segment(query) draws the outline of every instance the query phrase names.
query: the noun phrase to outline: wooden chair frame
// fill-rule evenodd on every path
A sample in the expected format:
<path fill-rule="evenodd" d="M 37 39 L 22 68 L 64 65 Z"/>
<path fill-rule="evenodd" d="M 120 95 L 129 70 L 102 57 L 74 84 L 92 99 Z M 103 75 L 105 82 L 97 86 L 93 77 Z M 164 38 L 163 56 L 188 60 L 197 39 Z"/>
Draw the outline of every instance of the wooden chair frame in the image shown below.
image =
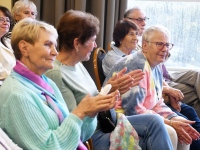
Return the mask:
<path fill-rule="evenodd" d="M 99 47 L 100 48 L 97 48 L 94 50 L 93 63 L 95 77 L 98 90 L 100 91 L 102 86 L 102 81 L 100 80 L 99 71 L 99 67 L 103 67 L 102 66 L 98 66 L 98 60 L 97 60 L 100 55 L 104 53 L 105 54 L 106 54 L 105 50 L 103 48 Z"/>

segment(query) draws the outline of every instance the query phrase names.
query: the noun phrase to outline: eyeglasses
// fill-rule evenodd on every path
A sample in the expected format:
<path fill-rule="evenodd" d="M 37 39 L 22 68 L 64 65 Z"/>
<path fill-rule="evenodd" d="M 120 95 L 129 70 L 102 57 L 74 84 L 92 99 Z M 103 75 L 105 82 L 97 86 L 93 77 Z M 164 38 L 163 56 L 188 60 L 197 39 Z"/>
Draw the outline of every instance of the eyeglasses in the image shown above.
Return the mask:
<path fill-rule="evenodd" d="M 157 44 L 156 45 L 159 50 L 162 50 L 164 47 L 165 45 L 169 51 L 170 50 L 173 48 L 174 44 L 170 43 L 156 42 L 151 42 L 147 41 L 145 42 Z"/>
<path fill-rule="evenodd" d="M 6 22 L 10 23 L 10 20 L 7 16 L 6 18 L 0 17 L 0 23 L 5 22 Z"/>
<path fill-rule="evenodd" d="M 150 19 L 146 17 L 142 18 L 134 19 L 136 18 L 131 18 L 127 17 L 128 19 L 135 20 L 139 23 L 143 23 L 142 22 L 147 20 Z"/>

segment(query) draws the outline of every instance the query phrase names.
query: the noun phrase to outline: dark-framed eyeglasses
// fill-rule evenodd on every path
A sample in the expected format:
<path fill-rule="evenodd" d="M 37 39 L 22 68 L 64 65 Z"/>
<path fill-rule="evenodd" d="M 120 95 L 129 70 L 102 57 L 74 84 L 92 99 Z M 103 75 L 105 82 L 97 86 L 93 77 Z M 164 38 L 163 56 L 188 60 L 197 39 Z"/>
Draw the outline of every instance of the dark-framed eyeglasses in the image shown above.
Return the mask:
<path fill-rule="evenodd" d="M 148 17 L 140 18 L 136 18 L 138 19 L 127 17 L 128 19 L 135 20 L 139 23 L 141 23 L 149 19 Z"/>
<path fill-rule="evenodd" d="M 6 22 L 10 23 L 10 19 L 8 17 L 4 18 L 5 17 L 0 17 L 0 23 L 5 22 Z"/>
<path fill-rule="evenodd" d="M 155 42 L 145 41 L 149 43 L 154 43 L 160 51 L 161 50 L 165 47 L 163 46 L 166 46 L 167 49 L 170 50 L 173 48 L 174 44 L 170 43 L 156 42 Z"/>

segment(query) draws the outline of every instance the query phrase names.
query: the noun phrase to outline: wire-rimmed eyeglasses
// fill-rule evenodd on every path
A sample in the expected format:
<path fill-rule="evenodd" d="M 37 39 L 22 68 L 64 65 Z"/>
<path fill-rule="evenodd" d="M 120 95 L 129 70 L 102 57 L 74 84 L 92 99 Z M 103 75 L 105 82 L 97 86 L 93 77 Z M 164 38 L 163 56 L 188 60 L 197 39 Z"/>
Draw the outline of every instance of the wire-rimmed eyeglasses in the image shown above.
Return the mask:
<path fill-rule="evenodd" d="M 145 41 L 149 43 L 154 43 L 160 51 L 161 50 L 165 47 L 163 46 L 166 46 L 167 49 L 170 50 L 173 48 L 174 44 L 170 43 L 156 42 L 155 42 Z"/>
<path fill-rule="evenodd" d="M 5 17 L 0 17 L 0 23 L 5 22 L 6 22 L 10 23 L 10 19 L 8 17 L 4 18 Z"/>
<path fill-rule="evenodd" d="M 127 17 L 128 19 L 135 20 L 139 23 L 143 23 L 141 22 L 148 20 L 150 18 L 146 17 L 142 18 L 136 18 L 138 19 Z"/>

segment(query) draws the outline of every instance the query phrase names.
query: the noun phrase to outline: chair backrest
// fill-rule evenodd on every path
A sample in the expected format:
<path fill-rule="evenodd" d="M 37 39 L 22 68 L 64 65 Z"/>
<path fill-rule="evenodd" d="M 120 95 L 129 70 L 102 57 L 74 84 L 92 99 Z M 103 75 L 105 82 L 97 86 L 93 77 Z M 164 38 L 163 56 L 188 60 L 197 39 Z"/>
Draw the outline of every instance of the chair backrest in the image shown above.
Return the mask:
<path fill-rule="evenodd" d="M 100 91 L 103 83 L 105 79 L 105 77 L 102 67 L 102 61 L 106 54 L 105 50 L 104 49 L 100 47 L 101 48 L 96 48 L 94 51 L 93 61 L 94 71 L 96 82 L 98 90 Z"/>

